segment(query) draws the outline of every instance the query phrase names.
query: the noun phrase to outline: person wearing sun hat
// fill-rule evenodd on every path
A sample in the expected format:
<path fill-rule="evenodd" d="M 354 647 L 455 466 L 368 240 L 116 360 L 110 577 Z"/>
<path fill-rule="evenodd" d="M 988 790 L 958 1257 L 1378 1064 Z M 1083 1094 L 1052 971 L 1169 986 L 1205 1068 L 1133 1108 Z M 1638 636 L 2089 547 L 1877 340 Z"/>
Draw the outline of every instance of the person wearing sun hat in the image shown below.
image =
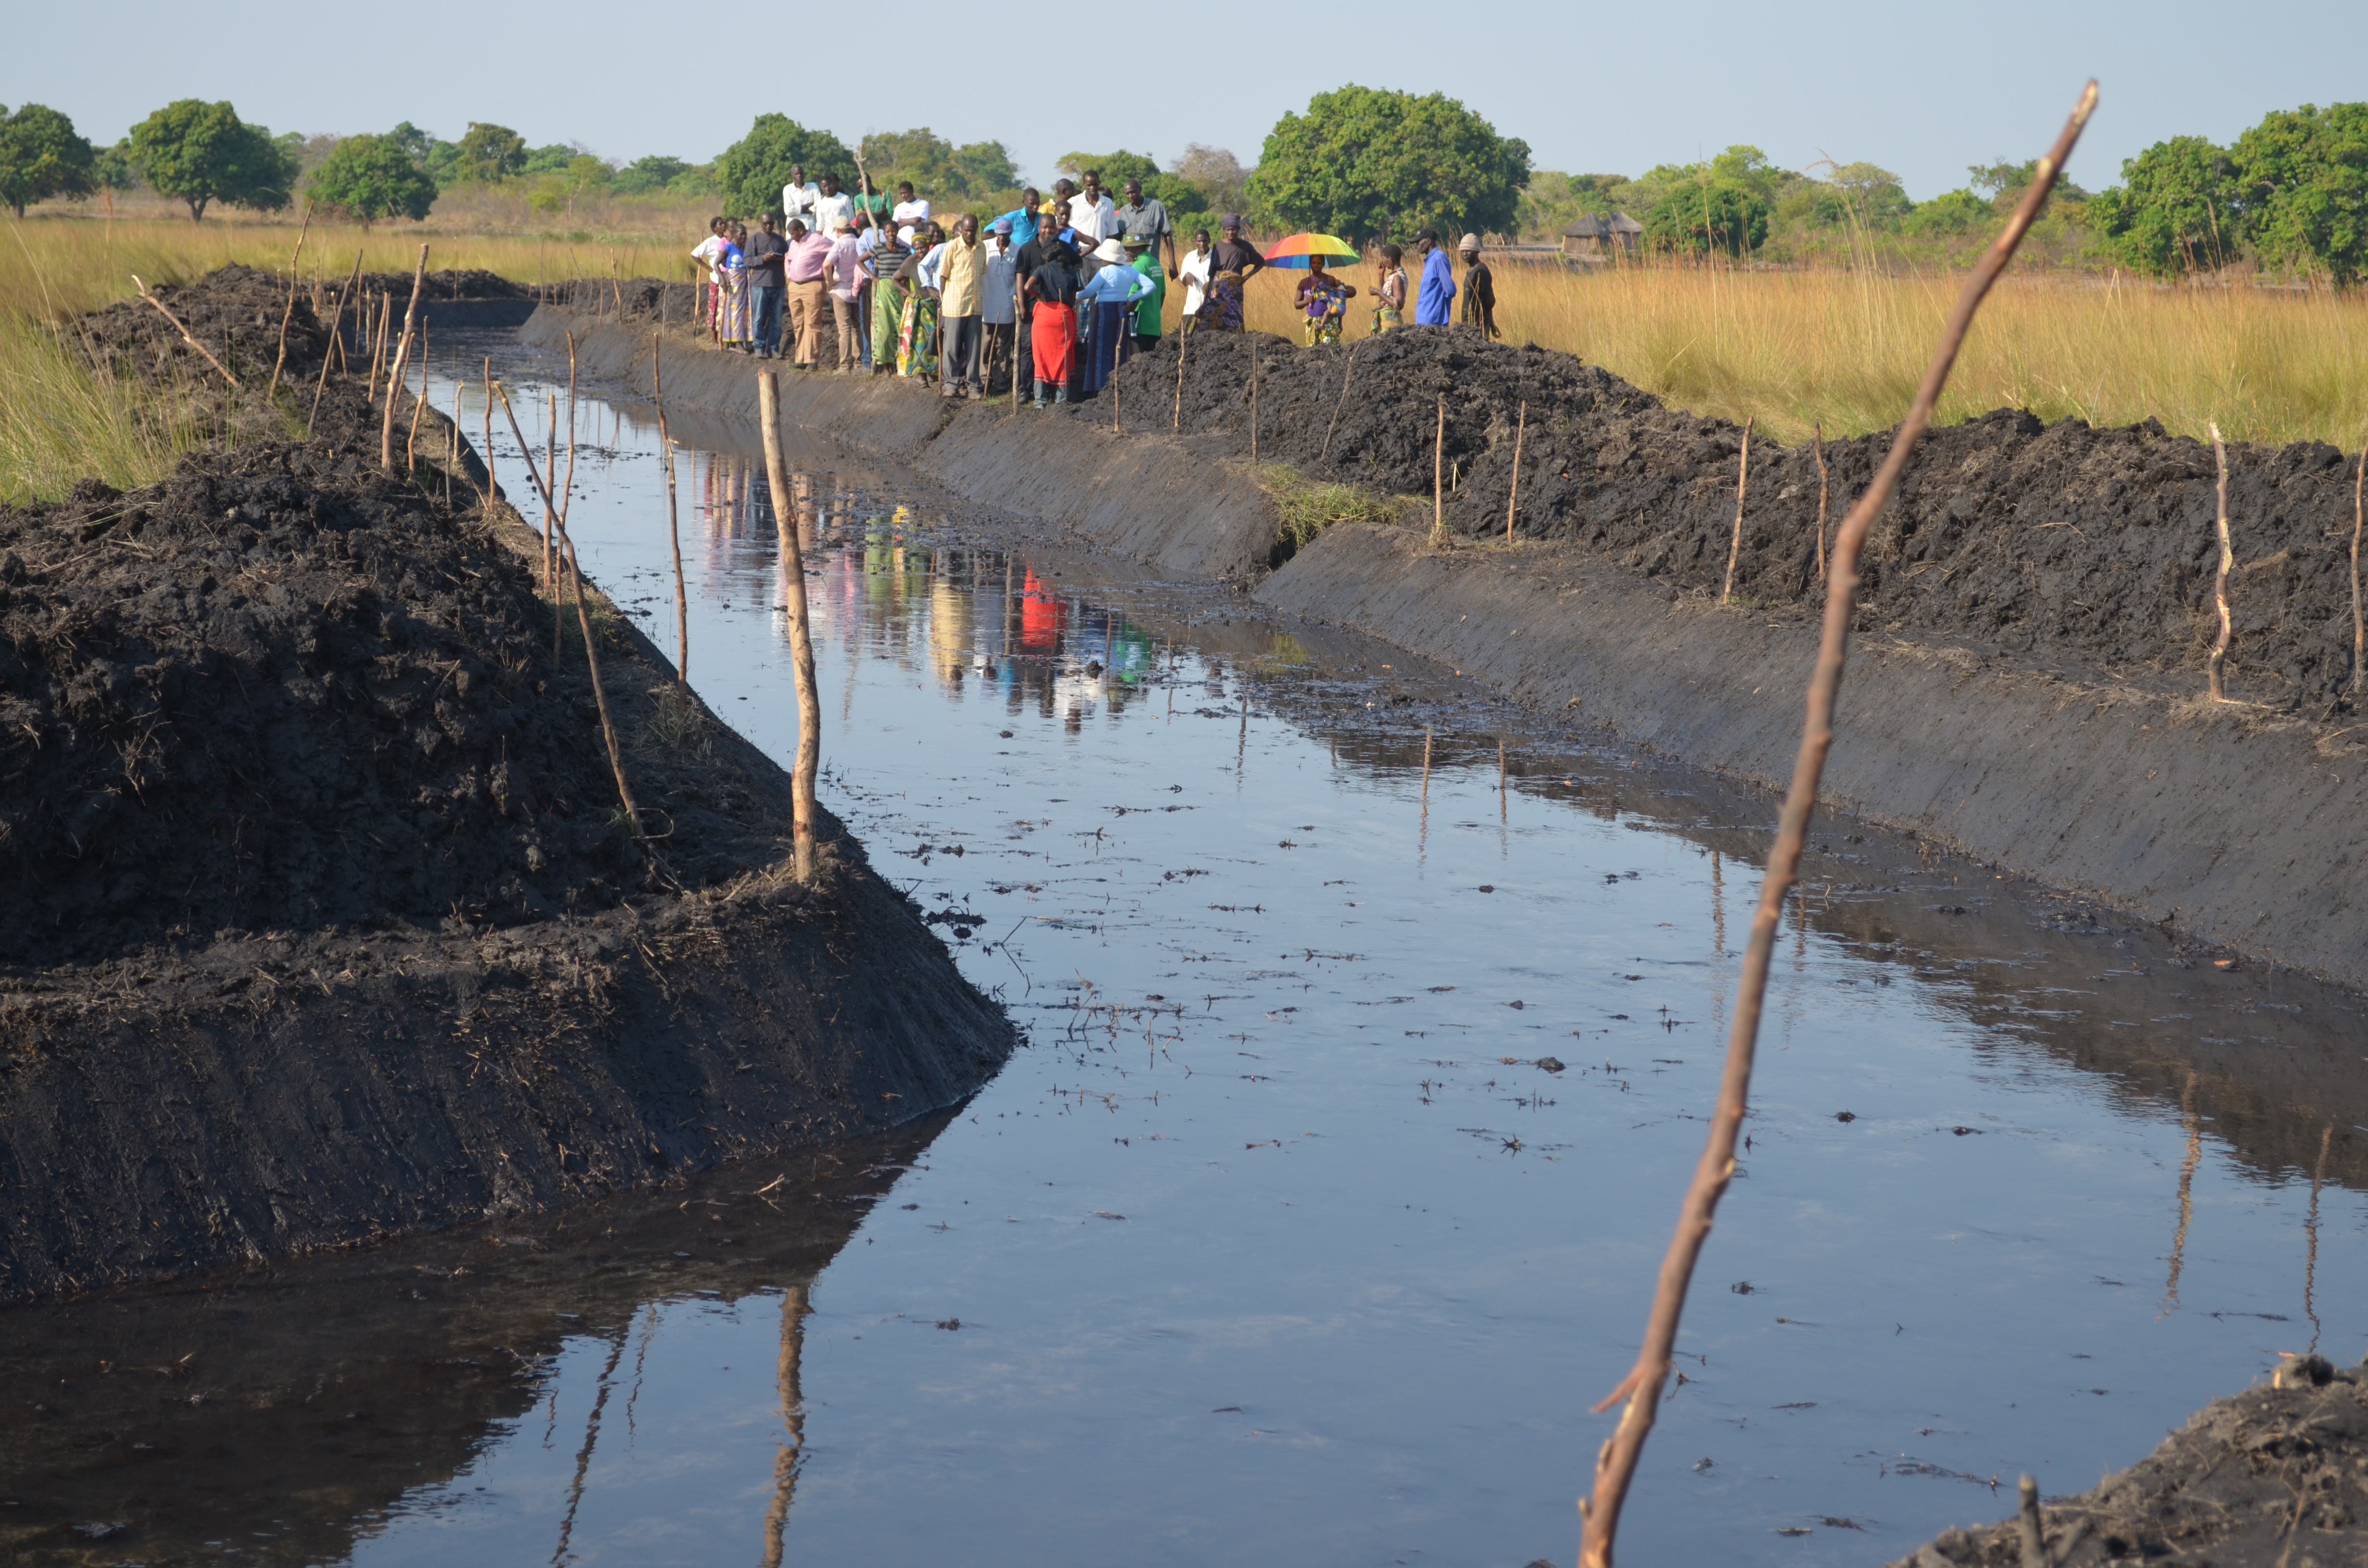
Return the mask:
<path fill-rule="evenodd" d="M 1087 343 L 1083 392 L 1087 394 L 1098 393 L 1128 356 L 1133 345 L 1131 308 L 1151 290 L 1150 281 L 1132 266 L 1123 243 L 1114 238 L 1102 240 L 1092 254 L 1101 267 L 1078 291 L 1078 304 Z"/>

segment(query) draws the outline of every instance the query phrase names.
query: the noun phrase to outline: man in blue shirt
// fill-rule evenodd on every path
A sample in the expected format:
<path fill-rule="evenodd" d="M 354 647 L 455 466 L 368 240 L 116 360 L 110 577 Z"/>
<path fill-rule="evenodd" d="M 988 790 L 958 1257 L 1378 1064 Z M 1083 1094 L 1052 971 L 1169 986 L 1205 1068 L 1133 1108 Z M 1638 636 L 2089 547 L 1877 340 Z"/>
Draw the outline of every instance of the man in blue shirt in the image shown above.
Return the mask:
<path fill-rule="evenodd" d="M 1449 260 L 1435 230 L 1424 229 L 1417 236 L 1417 244 L 1424 256 L 1415 318 L 1415 324 L 1447 326 L 1451 321 L 1451 303 L 1457 291 Z"/>
<path fill-rule="evenodd" d="M 1021 205 L 1013 210 L 988 221 L 989 233 L 997 232 L 994 226 L 1008 221 L 1010 224 L 1010 244 L 1015 251 L 1030 244 L 1035 238 L 1041 200 L 1040 194 L 1035 187 L 1027 187 L 1021 191 Z"/>

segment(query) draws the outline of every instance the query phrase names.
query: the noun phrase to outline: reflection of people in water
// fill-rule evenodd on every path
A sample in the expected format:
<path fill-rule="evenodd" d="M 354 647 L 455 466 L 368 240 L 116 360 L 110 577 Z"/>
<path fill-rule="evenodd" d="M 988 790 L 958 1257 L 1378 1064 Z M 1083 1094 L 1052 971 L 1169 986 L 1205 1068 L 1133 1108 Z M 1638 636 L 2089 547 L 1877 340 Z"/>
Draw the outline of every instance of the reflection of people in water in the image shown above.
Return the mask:
<path fill-rule="evenodd" d="M 1024 653 L 1048 657 L 1059 653 L 1067 610 L 1047 584 L 1038 577 L 1032 566 L 1027 569 L 1022 591 L 1019 649 Z"/>

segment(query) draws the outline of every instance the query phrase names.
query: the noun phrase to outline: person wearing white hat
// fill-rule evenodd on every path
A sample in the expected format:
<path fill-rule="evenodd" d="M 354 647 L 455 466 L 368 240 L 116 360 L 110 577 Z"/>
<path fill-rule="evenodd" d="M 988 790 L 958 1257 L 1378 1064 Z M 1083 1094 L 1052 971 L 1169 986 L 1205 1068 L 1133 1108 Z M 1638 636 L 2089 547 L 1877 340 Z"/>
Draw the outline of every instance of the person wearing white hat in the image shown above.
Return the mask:
<path fill-rule="evenodd" d="M 1098 392 L 1126 358 L 1133 345 L 1131 308 L 1151 290 L 1150 282 L 1130 264 L 1123 244 L 1114 238 L 1102 240 L 1092 255 L 1102 266 L 1076 294 L 1080 313 L 1087 323 L 1087 354 L 1085 361 L 1082 392 L 1088 395 Z"/>
<path fill-rule="evenodd" d="M 1481 243 L 1476 233 L 1465 233 L 1460 242 L 1459 250 L 1466 269 L 1460 314 L 1461 324 L 1479 326 L 1489 339 L 1501 336 L 1494 319 L 1495 300 L 1492 273 L 1485 262 L 1480 259 Z"/>

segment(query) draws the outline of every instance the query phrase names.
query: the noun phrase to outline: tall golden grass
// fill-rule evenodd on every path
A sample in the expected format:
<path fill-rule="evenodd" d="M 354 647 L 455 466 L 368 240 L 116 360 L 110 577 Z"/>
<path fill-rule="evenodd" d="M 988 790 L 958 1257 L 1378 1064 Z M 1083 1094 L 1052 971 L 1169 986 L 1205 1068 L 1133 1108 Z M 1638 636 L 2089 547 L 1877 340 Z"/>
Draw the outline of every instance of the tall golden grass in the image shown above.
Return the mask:
<path fill-rule="evenodd" d="M 2006 279 L 1983 312 L 1939 414 L 1947 424 L 2006 405 L 2109 426 L 2153 416 L 2175 432 L 2201 437 L 2214 421 L 2231 438 L 2271 443 L 2314 438 L 2355 449 L 2368 434 L 2368 293 L 2288 292 L 2252 287 L 2175 289 L 2081 274 L 2041 273 Z M 1887 429 L 1907 409 L 1928 346 L 1958 287 L 1952 275 L 1897 276 L 1869 270 L 1752 271 L 1657 266 L 1608 267 L 1589 274 L 1502 259 L 1494 264 L 1504 337 L 1568 351 L 1691 412 L 1757 423 L 1778 440 L 1801 441 L 1818 422 L 1830 436 Z M 53 332 L 74 315 L 131 295 L 133 270 L 151 281 L 189 281 L 230 261 L 284 271 L 296 232 L 293 222 L 187 221 L 160 213 L 138 218 L 53 217 L 12 223 L 0 250 L 0 499 L 55 495 L 89 472 L 123 485 L 159 474 L 205 430 L 89 372 Z M 424 239 L 435 267 L 480 267 L 528 283 L 618 273 L 687 278 L 692 235 L 586 240 L 444 229 L 429 225 L 313 225 L 302 267 L 306 277 L 344 276 L 359 255 L 370 271 L 409 271 Z M 1292 272 L 1270 271 L 1249 285 L 1248 324 L 1298 339 Z M 1363 264 L 1342 271 L 1363 293 L 1351 304 L 1349 337 L 1368 334 L 1373 267 Z M 1176 330 L 1182 290 L 1170 288 L 1166 314 Z"/>

